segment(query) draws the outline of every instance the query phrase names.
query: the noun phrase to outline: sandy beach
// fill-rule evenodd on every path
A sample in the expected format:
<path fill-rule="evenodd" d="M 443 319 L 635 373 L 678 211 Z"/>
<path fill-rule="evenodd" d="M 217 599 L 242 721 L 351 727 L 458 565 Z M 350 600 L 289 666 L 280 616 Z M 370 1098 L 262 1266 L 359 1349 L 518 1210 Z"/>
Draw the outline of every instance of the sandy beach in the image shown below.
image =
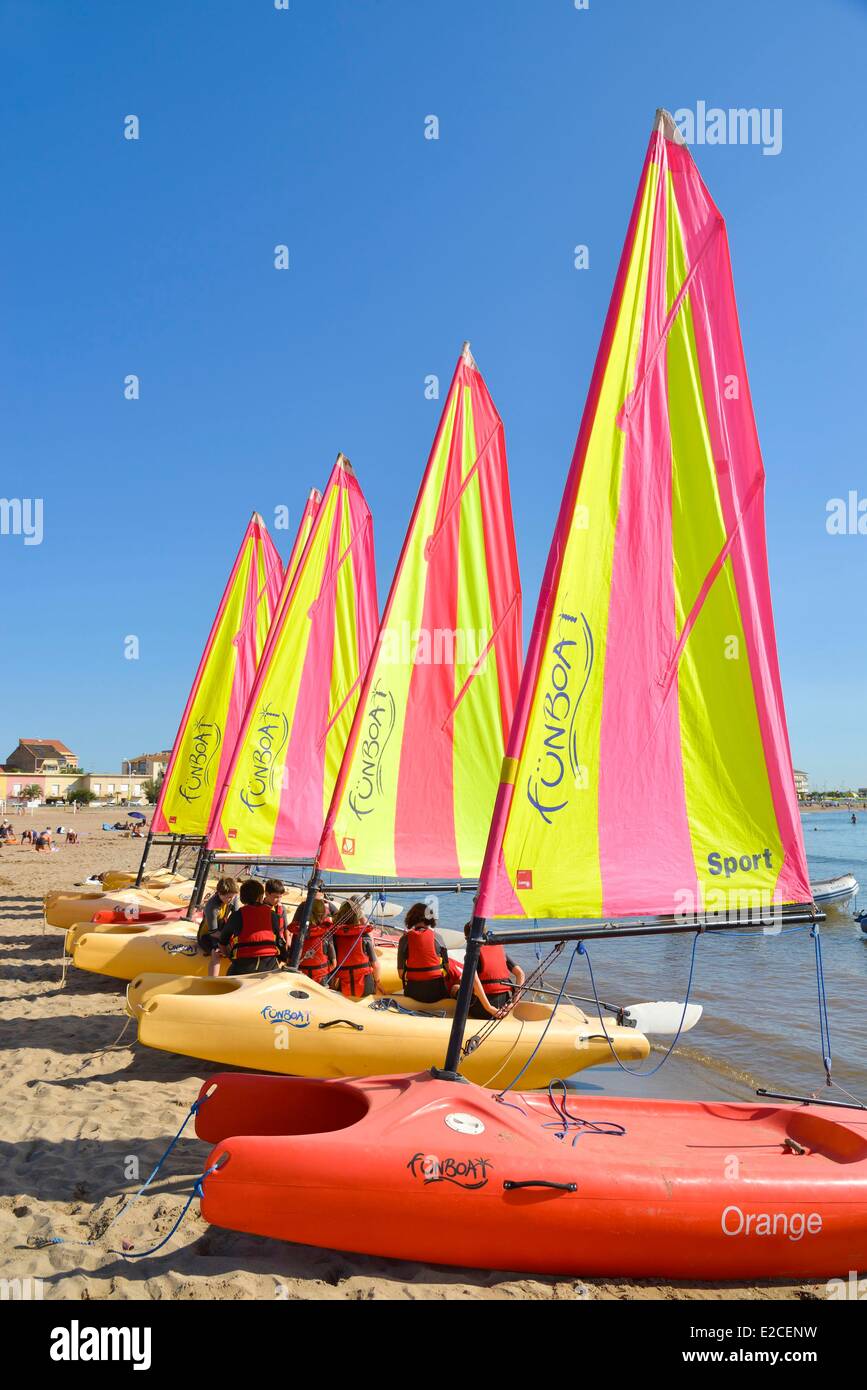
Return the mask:
<path fill-rule="evenodd" d="M 149 1191 L 108 1231 L 109 1223 L 145 1179 L 178 1129 L 203 1080 L 220 1068 L 138 1047 L 123 1011 L 121 984 L 70 969 L 61 987 L 63 934 L 42 924 L 41 897 L 48 888 L 67 887 L 107 868 L 132 868 L 138 864 L 143 843 L 100 830 L 106 810 L 79 813 L 73 823 L 84 840 L 47 856 L 19 846 L 0 850 L 0 975 L 2 1187 L 0 1194 L 0 1279 L 42 1279 L 45 1299 L 462 1299 L 825 1299 L 824 1284 L 709 1285 L 527 1278 L 515 1273 L 432 1268 L 283 1244 L 206 1226 L 194 1200 L 181 1226 L 157 1255 L 137 1261 L 112 1252 L 149 1250 L 169 1234 L 204 1164 L 208 1149 L 186 1131 Z M 62 818 L 56 809 L 49 814 L 55 826 Z"/>

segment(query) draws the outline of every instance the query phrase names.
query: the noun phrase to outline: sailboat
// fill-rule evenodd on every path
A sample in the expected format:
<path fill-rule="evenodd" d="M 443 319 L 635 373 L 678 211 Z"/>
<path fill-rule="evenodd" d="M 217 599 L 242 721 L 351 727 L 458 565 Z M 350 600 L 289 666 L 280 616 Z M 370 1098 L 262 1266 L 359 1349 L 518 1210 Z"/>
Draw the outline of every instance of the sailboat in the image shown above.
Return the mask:
<path fill-rule="evenodd" d="M 424 473 L 328 807 L 318 809 L 316 862 L 305 907 L 320 889 L 320 871 L 409 877 L 420 884 L 479 875 L 521 666 L 521 600 L 502 421 L 467 344 L 459 358 Z M 448 1036 L 453 999 L 426 1006 L 401 994 L 392 950 L 384 998 L 349 1000 L 295 972 L 197 981 L 134 980 L 127 996 L 144 1044 L 211 1060 L 316 1077 L 359 1075 L 400 1063 L 409 1069 L 438 1061 Z M 597 1020 L 570 1003 L 553 1016 L 553 1006 L 522 998 L 503 1021 L 472 1023 L 469 1075 L 486 1086 L 513 1079 L 523 1069 L 532 1085 L 607 1059 L 610 1049 Z M 610 1015 L 606 1025 L 623 1058 L 640 1059 L 650 1050 L 645 1036 Z M 291 853 L 305 847 L 271 813 L 268 833 L 254 847 L 268 854 Z M 292 780 L 294 800 L 310 804 L 303 780 Z M 293 964 L 303 952 L 305 925 L 302 917 Z M 237 810 L 222 809 L 223 828 L 235 823 Z"/>
<path fill-rule="evenodd" d="M 465 1026 L 473 967 L 481 941 L 608 939 L 734 930 L 775 913 L 783 923 L 815 923 L 794 788 L 772 622 L 762 508 L 764 476 L 741 345 L 724 223 L 668 113 L 657 113 L 547 566 L 490 830 L 462 985 L 443 1069 L 345 1082 L 218 1074 L 201 1091 L 196 1132 L 215 1146 L 207 1161 L 201 1209 L 206 1220 L 232 1229 L 415 1261 L 568 1274 L 724 1278 L 827 1276 L 867 1265 L 867 1108 L 767 1094 L 750 1104 L 703 1104 L 573 1095 L 556 1082 L 541 1096 L 504 1083 L 495 1095 L 468 1082 Z M 551 926 L 534 933 L 526 919 L 612 918 L 602 926 Z M 512 932 L 487 925 L 500 917 L 519 920 Z"/>

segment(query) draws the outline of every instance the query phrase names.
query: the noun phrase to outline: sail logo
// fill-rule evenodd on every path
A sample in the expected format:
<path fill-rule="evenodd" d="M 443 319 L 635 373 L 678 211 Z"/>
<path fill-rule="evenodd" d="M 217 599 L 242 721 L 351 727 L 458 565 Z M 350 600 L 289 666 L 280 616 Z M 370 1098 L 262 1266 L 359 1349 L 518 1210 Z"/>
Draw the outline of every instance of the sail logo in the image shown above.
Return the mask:
<path fill-rule="evenodd" d="M 267 1022 L 273 1025 L 286 1025 L 297 1028 L 305 1028 L 309 1026 L 310 1020 L 309 1012 L 292 1009 L 277 1009 L 272 1006 L 265 1006 L 260 1012 L 260 1016 Z"/>
<path fill-rule="evenodd" d="M 273 797 L 276 777 L 288 739 L 289 723 L 287 716 L 282 710 L 275 710 L 266 702 L 257 716 L 256 726 L 252 729 L 253 743 L 250 755 L 251 766 L 246 787 L 240 792 L 240 799 L 251 813 L 258 811 Z"/>
<path fill-rule="evenodd" d="M 488 1184 L 488 1172 L 494 1165 L 485 1157 L 456 1159 L 451 1157 L 439 1158 L 438 1156 L 416 1152 L 406 1165 L 414 1178 L 420 1179 L 425 1187 L 433 1183 L 446 1182 L 467 1190 L 478 1190 Z"/>
<path fill-rule="evenodd" d="M 738 871 L 746 873 L 758 871 L 761 863 L 770 870 L 773 866 L 771 851 L 767 847 L 763 850 L 752 854 L 732 855 L 723 856 L 717 852 L 709 853 L 707 857 L 708 869 L 711 876 L 719 876 L 723 874 L 728 878 Z"/>
<path fill-rule="evenodd" d="M 526 795 L 529 802 L 548 826 L 569 803 L 567 772 L 571 774 L 572 786 L 586 786 L 586 770 L 581 763 L 578 750 L 577 717 L 595 665 L 595 646 L 591 629 L 585 614 L 573 614 L 562 610 L 557 618 L 554 633 L 556 639 L 550 653 L 550 668 L 542 688 L 543 748 L 527 781 Z"/>
<path fill-rule="evenodd" d="M 396 724 L 396 709 L 394 697 L 390 690 L 377 678 L 364 719 L 361 740 L 358 747 L 360 766 L 354 785 L 347 798 L 350 809 L 358 820 L 370 814 L 383 791 L 382 778 L 383 760 Z"/>
<path fill-rule="evenodd" d="M 179 788 L 179 794 L 189 804 L 195 803 L 210 785 L 213 764 L 221 746 L 223 736 L 221 726 L 216 721 L 208 721 L 200 717 L 193 727 L 191 748 L 186 760 L 186 771 L 184 779 Z"/>

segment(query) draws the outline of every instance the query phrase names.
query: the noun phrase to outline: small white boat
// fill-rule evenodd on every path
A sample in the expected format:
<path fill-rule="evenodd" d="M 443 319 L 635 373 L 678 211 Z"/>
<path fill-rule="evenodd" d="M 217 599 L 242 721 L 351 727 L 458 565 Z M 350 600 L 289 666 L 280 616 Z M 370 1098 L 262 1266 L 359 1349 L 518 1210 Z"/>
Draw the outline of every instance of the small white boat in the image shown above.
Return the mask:
<path fill-rule="evenodd" d="M 813 881 L 811 885 L 815 904 L 826 910 L 840 912 L 847 909 L 858 893 L 860 885 L 852 873 L 847 873 L 827 880 Z"/>

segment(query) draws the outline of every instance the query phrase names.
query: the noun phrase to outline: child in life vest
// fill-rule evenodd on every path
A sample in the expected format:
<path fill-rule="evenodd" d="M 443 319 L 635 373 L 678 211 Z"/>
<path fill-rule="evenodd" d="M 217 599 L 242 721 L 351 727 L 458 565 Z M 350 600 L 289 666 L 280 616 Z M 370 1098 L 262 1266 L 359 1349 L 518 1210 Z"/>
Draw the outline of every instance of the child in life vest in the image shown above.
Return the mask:
<path fill-rule="evenodd" d="M 310 918 L 298 968 L 303 973 L 316 982 L 321 984 L 330 975 L 337 963 L 332 937 L 334 925 L 323 897 L 317 896 L 313 901 Z M 292 926 L 292 937 L 297 935 L 302 908 L 298 907 Z"/>
<path fill-rule="evenodd" d="M 352 998 L 362 998 L 375 994 L 379 986 L 380 970 L 379 963 L 370 934 L 370 924 L 366 922 L 354 903 L 347 901 L 336 912 L 331 940 L 336 958 L 336 967 L 331 978 L 331 987 Z"/>
<path fill-rule="evenodd" d="M 240 885 L 240 908 L 232 913 L 220 933 L 221 948 L 232 957 L 228 975 L 242 975 L 272 971 L 279 967 L 284 950 L 280 935 L 279 917 L 264 901 L 264 887 L 258 880 L 248 879 Z"/>
<path fill-rule="evenodd" d="M 473 997 L 468 1017 L 482 1019 L 496 1015 L 511 1007 L 514 998 L 513 989 L 522 985 L 525 979 L 524 971 L 506 953 L 502 946 L 485 943 L 480 949 L 476 974 L 473 983 Z M 464 935 L 469 939 L 472 923 L 465 924 Z"/>
<path fill-rule="evenodd" d="M 398 943 L 397 968 L 403 982 L 404 993 L 409 997 L 425 1003 L 434 1003 L 452 996 L 457 990 L 450 975 L 448 950 L 438 937 L 436 930 L 437 920 L 430 905 L 422 901 L 410 907 L 405 914 L 406 930 Z"/>
<path fill-rule="evenodd" d="M 220 933 L 230 917 L 241 906 L 236 879 L 227 877 L 218 881 L 215 892 L 204 904 L 202 918 L 197 931 L 197 943 L 200 950 L 209 957 L 208 977 L 216 977 L 219 973 L 220 964 L 223 957 L 220 940 Z"/>

